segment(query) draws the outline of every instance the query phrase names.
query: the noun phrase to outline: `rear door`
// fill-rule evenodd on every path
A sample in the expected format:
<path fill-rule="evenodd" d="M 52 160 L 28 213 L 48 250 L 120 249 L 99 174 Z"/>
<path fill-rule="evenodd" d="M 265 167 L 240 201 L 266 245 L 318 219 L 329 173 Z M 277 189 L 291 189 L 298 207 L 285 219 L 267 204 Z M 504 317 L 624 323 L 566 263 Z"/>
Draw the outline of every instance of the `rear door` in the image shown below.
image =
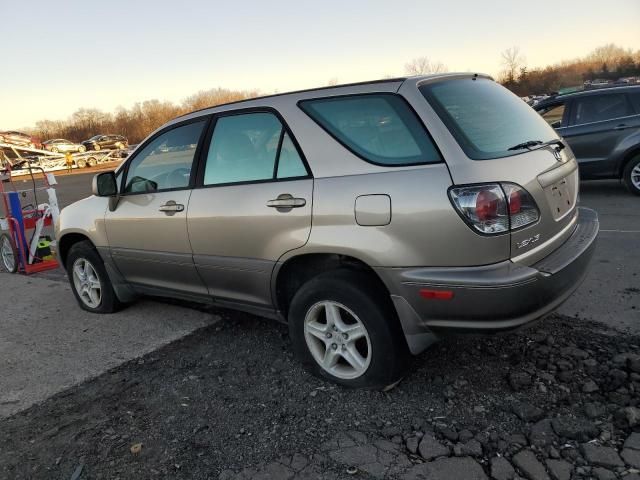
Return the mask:
<path fill-rule="evenodd" d="M 578 96 L 573 98 L 567 127 L 562 130 L 561 135 L 567 140 L 579 162 L 581 175 L 585 179 L 617 176 L 617 163 L 611 154 L 628 133 L 629 128 L 638 127 L 637 121 L 626 93 L 616 90 L 602 93 Z"/>
<path fill-rule="evenodd" d="M 209 143 L 205 147 L 198 185 L 191 196 L 187 222 L 194 259 L 198 271 L 208 287 L 209 293 L 219 301 L 250 305 L 260 308 L 272 308 L 270 280 L 275 263 L 286 252 L 304 245 L 310 235 L 313 181 L 301 151 L 281 118 L 272 110 L 230 112 L 217 117 Z"/>
<path fill-rule="evenodd" d="M 208 118 L 199 119 L 170 127 L 153 137 L 132 156 L 125 167 L 119 202 L 115 211 L 107 211 L 105 218 L 107 234 L 112 258 L 125 279 L 136 286 L 167 294 L 206 295 L 207 291 L 195 268 L 188 236 L 186 215 L 195 175 L 193 167 L 200 143 L 206 129 Z"/>

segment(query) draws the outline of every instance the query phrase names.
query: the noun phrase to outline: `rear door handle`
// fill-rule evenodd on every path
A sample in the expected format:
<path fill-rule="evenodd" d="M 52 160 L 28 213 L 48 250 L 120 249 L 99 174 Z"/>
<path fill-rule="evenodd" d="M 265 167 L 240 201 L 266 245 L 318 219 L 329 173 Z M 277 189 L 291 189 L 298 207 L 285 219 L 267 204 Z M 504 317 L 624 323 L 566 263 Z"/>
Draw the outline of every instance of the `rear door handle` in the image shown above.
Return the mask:
<path fill-rule="evenodd" d="M 181 212 L 184 211 L 184 205 L 180 204 L 177 204 L 175 201 L 171 200 L 166 202 L 167 203 L 159 207 L 159 211 L 166 213 L 168 215 L 173 215 L 177 212 Z"/>
<path fill-rule="evenodd" d="M 623 130 L 629 127 L 629 125 L 624 124 L 620 124 L 613 128 L 616 130 Z"/>
<path fill-rule="evenodd" d="M 281 194 L 275 199 L 267 201 L 266 205 L 269 207 L 276 208 L 279 210 L 287 211 L 293 208 L 298 208 L 302 207 L 306 205 L 306 200 L 303 198 L 296 198 L 289 194 Z"/>

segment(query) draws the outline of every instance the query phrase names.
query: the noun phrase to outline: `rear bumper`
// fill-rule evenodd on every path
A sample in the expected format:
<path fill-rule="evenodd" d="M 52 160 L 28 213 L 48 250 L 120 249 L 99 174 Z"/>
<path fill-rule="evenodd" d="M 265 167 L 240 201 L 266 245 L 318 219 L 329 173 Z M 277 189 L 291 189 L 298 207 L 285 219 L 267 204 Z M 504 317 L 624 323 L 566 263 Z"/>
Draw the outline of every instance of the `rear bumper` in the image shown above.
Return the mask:
<path fill-rule="evenodd" d="M 446 331 L 491 332 L 515 329 L 540 318 L 553 311 L 573 293 L 583 279 L 594 250 L 599 227 L 597 215 L 593 210 L 578 208 L 578 217 L 574 231 L 564 243 L 549 255 L 531 266 L 525 266 L 509 261 L 477 267 L 423 268 L 377 268 L 378 272 L 389 289 L 404 330 L 410 349 L 413 353 L 419 353 L 438 337 L 438 333 Z M 423 299 L 420 294 L 420 289 L 451 290 L 454 296 L 449 300 Z"/>

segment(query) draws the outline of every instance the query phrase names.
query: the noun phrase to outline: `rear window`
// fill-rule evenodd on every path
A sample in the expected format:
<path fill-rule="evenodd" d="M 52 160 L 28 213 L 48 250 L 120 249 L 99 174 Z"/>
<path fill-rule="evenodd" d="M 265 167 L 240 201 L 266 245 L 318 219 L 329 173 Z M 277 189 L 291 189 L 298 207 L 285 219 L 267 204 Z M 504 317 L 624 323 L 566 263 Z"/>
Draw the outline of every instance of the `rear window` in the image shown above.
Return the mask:
<path fill-rule="evenodd" d="M 559 138 L 546 121 L 522 100 L 494 81 L 482 78 L 462 78 L 428 84 L 419 88 L 421 92 L 434 109 L 469 157 L 478 160 L 509 156 L 522 153 L 522 150 L 508 150 L 513 147 L 524 142 L 535 140 L 545 142 Z"/>
<path fill-rule="evenodd" d="M 362 94 L 301 101 L 299 105 L 310 117 L 345 147 L 368 162 L 386 166 L 399 166 L 441 162 L 440 155 L 425 129 L 415 114 L 401 97 L 393 94 Z"/>

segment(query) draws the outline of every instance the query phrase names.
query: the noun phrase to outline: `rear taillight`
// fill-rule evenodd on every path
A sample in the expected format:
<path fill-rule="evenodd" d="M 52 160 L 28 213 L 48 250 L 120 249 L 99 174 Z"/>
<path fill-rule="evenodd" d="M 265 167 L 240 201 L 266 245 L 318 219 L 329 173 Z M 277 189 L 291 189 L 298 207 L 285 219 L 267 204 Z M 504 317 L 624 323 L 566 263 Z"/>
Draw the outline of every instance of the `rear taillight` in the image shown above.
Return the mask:
<path fill-rule="evenodd" d="M 539 217 L 539 213 L 536 203 L 528 192 L 518 185 L 510 183 L 496 183 L 453 187 L 448 191 L 453 204 L 462 217 L 469 225 L 482 234 L 493 235 L 502 233 L 523 227 L 537 221 Z"/>

